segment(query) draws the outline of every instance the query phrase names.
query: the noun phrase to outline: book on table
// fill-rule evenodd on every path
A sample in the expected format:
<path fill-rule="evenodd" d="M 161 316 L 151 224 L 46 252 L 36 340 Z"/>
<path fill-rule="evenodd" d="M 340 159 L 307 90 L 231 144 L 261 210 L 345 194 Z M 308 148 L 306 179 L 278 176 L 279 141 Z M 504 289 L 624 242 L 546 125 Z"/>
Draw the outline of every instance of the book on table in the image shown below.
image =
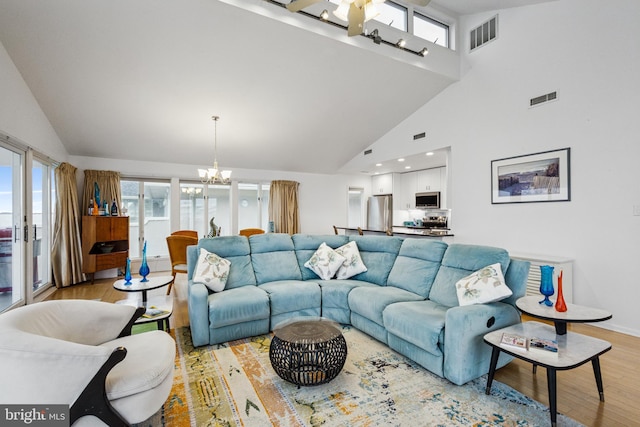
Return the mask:
<path fill-rule="evenodd" d="M 525 351 L 540 352 L 556 355 L 558 354 L 558 345 L 557 341 L 550 339 L 546 339 L 535 337 L 530 338 L 516 334 L 503 333 L 501 339 L 501 344 L 512 348 Z"/>

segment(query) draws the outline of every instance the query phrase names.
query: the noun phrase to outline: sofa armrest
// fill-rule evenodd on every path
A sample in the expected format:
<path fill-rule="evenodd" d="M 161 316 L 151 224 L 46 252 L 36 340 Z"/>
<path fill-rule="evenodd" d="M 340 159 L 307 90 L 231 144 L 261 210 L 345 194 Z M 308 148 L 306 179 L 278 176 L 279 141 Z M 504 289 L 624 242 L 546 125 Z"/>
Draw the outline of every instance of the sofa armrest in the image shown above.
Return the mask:
<path fill-rule="evenodd" d="M 201 283 L 193 283 L 190 279 L 188 282 L 188 309 L 193 347 L 195 347 L 209 344 L 209 318 L 208 291 L 205 285 Z"/>
<path fill-rule="evenodd" d="M 471 379 L 481 376 L 488 371 L 491 352 L 490 348 L 483 340 L 484 335 L 492 331 L 520 322 L 520 314 L 513 306 L 501 302 L 453 307 L 446 312 L 444 348 L 444 376 L 456 384 L 463 384 Z M 507 363 L 510 359 L 504 357 L 501 366 Z"/>

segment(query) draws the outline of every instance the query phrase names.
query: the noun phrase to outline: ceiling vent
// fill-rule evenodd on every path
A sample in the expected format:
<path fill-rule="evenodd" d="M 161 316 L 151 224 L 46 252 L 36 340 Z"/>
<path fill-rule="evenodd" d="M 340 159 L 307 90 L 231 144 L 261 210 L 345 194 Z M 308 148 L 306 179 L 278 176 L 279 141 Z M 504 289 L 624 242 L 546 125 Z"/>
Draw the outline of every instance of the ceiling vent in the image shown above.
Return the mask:
<path fill-rule="evenodd" d="M 487 43 L 492 41 L 497 38 L 498 34 L 498 14 L 476 28 L 470 31 L 470 51 L 472 51 Z"/>
<path fill-rule="evenodd" d="M 421 139 L 426 137 L 426 132 L 421 132 L 423 133 L 416 134 L 413 136 L 413 140 L 416 140 Z"/>
<path fill-rule="evenodd" d="M 372 153 L 373 150 L 371 149 L 366 150 L 364 151 L 364 155 L 368 155 Z"/>
<path fill-rule="evenodd" d="M 533 98 L 530 99 L 530 107 L 538 106 L 538 105 L 551 101 L 557 100 L 557 92 L 555 91 L 550 93 Z"/>

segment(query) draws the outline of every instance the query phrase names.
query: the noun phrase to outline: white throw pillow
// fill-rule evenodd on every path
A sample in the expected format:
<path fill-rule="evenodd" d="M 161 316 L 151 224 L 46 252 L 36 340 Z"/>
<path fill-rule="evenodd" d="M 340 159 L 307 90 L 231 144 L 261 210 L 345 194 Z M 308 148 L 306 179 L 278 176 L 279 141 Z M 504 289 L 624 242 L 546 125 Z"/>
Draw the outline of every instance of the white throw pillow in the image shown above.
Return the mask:
<path fill-rule="evenodd" d="M 319 276 L 322 280 L 330 280 L 334 276 L 345 260 L 343 256 L 339 254 L 323 242 L 309 260 L 303 265 L 310 269 Z"/>
<path fill-rule="evenodd" d="M 499 301 L 512 295 L 512 291 L 506 284 L 502 272 L 500 264 L 496 263 L 478 270 L 470 275 L 459 280 L 456 284 L 456 289 L 459 305 L 461 306 Z"/>
<path fill-rule="evenodd" d="M 355 241 L 352 241 L 336 249 L 335 252 L 343 256 L 345 260 L 337 271 L 336 279 L 347 279 L 360 273 L 367 271 L 367 268 L 363 262 L 358 249 L 357 245 Z"/>
<path fill-rule="evenodd" d="M 231 262 L 228 260 L 220 257 L 214 253 L 211 253 L 201 247 L 200 253 L 193 278 L 193 283 L 202 283 L 213 292 L 220 292 L 224 290 L 229 274 Z"/>

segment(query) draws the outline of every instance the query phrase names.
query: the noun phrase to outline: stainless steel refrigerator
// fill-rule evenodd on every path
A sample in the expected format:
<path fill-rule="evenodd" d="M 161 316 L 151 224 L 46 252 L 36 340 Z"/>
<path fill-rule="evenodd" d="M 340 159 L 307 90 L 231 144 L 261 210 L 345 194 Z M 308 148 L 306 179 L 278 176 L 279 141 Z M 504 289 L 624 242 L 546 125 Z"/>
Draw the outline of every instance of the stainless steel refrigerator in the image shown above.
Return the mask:
<path fill-rule="evenodd" d="M 392 195 L 379 195 L 377 196 L 373 196 L 368 199 L 367 210 L 367 229 L 372 230 L 384 231 L 391 230 L 393 225 L 393 212 Z"/>

